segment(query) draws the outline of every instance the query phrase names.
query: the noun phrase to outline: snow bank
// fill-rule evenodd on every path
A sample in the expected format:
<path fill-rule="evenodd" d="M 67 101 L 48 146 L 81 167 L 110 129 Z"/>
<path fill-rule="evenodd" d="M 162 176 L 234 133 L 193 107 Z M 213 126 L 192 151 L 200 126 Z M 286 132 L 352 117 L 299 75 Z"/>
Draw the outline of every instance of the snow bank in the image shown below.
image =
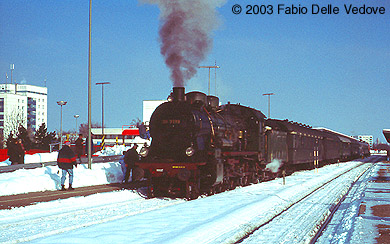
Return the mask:
<path fill-rule="evenodd" d="M 56 166 L 48 166 L 34 169 L 21 169 L 13 172 L 0 174 L 0 196 L 50 190 L 56 190 L 60 189 L 61 170 Z M 74 179 L 73 186 L 77 187 L 115 183 L 121 182 L 123 179 L 123 175 L 120 164 L 117 160 L 116 162 L 106 163 L 92 164 L 92 169 L 88 169 L 86 164 L 81 164 L 74 168 Z M 43 162 L 56 161 L 58 152 L 54 152 L 52 153 L 39 153 L 32 155 L 26 155 L 26 163 L 39 163 Z M 128 150 L 130 147 L 121 146 L 108 147 L 103 151 L 98 152 L 98 156 L 122 155 L 122 152 Z M 65 184 L 68 185 L 68 177 Z M 3 163 L 7 163 L 8 160 L 3 162 Z"/>

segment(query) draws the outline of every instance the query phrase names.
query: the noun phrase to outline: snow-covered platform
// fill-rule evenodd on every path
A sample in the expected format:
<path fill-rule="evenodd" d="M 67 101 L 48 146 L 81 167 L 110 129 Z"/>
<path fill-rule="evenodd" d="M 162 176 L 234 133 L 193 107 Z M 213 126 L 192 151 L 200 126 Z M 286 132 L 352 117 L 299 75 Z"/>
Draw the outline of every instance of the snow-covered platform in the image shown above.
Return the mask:
<path fill-rule="evenodd" d="M 317 243 L 390 243 L 390 162 L 384 161 L 375 164 L 366 175 L 356 182 L 337 212 L 335 214 L 327 228 L 319 239 Z"/>

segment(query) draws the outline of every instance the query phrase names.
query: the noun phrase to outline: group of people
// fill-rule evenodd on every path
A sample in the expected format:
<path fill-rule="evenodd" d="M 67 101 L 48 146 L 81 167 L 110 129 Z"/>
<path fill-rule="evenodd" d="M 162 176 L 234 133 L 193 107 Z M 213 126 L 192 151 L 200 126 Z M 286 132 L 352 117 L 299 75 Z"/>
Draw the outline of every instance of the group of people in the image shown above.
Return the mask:
<path fill-rule="evenodd" d="M 21 139 L 18 139 L 12 138 L 7 146 L 9 159 L 11 161 L 11 165 L 22 164 L 24 164 L 25 150 Z"/>
<path fill-rule="evenodd" d="M 69 185 L 68 190 L 73 190 L 74 188 L 72 187 L 74 175 L 73 172 L 73 167 L 77 167 L 77 158 L 79 159 L 79 163 L 81 163 L 81 157 L 83 153 L 83 141 L 82 134 L 80 134 L 78 139 L 75 142 L 75 153 L 70 147 L 70 142 L 66 140 L 63 146 L 60 150 L 58 154 L 57 162 L 58 166 L 62 171 L 61 184 L 61 189 L 62 191 L 66 190 L 65 186 L 66 176 L 69 175 Z M 135 167 L 135 162 L 139 160 L 139 156 L 137 150 L 138 145 L 134 144 L 132 148 L 128 150 L 123 152 L 123 155 L 121 159 L 121 163 L 122 169 L 124 176 L 124 183 L 127 183 L 133 170 Z"/>

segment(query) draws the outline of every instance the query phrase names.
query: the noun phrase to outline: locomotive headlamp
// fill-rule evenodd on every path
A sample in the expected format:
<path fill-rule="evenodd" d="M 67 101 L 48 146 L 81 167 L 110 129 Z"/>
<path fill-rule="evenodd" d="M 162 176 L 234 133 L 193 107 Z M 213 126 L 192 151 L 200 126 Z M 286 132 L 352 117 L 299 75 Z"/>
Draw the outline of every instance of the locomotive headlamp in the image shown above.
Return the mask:
<path fill-rule="evenodd" d="M 147 156 L 149 152 L 149 148 L 145 147 L 143 147 L 140 151 L 140 153 L 139 153 L 142 157 L 146 157 Z"/>
<path fill-rule="evenodd" d="M 193 147 L 188 147 L 185 152 L 188 157 L 190 157 L 194 155 L 195 151 Z"/>

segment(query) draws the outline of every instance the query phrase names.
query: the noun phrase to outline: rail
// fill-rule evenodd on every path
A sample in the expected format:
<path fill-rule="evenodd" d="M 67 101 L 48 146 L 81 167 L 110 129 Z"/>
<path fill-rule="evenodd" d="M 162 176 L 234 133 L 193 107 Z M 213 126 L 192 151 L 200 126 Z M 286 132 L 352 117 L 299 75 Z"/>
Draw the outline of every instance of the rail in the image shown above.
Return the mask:
<path fill-rule="evenodd" d="M 244 236 L 234 243 L 241 243 L 248 238 L 254 233 L 260 229 L 261 228 L 271 223 L 272 223 L 272 221 L 286 212 L 294 206 L 302 202 L 307 198 L 316 192 L 324 186 L 328 184 L 338 178 L 342 175 L 355 169 L 356 168 L 360 167 L 363 163 L 363 162 L 358 165 L 335 177 L 326 182 L 322 185 L 315 189 L 311 192 L 287 208 L 282 211 L 266 222 L 254 228 L 250 231 Z M 320 234 L 319 235 L 313 238 L 310 243 L 314 243 L 316 239 Z M 344 200 L 346 193 L 339 201 L 340 203 Z M 362 174 L 368 170 L 366 169 L 356 180 L 355 178 L 355 182 L 360 178 Z M 335 211 L 334 209 L 330 209 L 330 211 Z M 337 206 L 332 207 L 337 209 Z M 349 189 L 352 187 L 351 185 Z M 318 233 L 319 232 L 315 233 L 318 234 Z M 322 228 L 321 231 L 322 233 Z"/>

